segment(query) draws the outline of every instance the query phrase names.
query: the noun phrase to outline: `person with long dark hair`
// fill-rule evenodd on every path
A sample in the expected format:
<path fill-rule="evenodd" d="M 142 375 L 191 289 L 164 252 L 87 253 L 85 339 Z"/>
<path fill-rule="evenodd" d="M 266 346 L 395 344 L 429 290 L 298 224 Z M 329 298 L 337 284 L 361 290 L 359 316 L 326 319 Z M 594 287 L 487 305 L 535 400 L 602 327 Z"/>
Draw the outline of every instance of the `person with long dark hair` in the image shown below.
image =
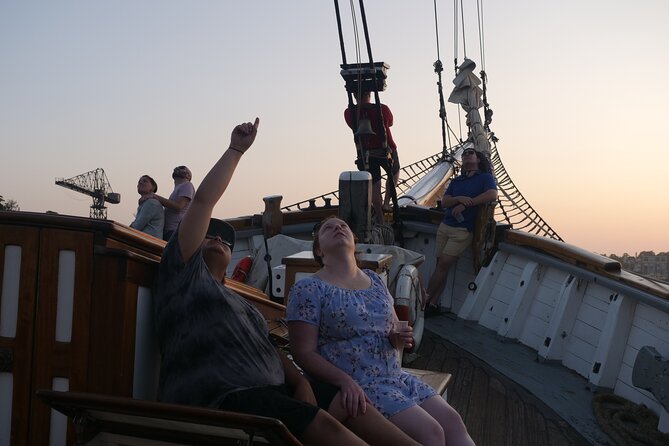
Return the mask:
<path fill-rule="evenodd" d="M 479 152 L 472 148 L 468 148 L 463 151 L 460 175 L 452 179 L 448 186 L 441 203 L 445 210 L 444 217 L 437 231 L 435 254 L 437 258 L 437 263 L 428 283 L 425 311 L 425 317 L 430 317 L 440 313 L 439 302 L 446 283 L 450 269 L 473 240 L 473 232 L 478 211 L 478 205 L 497 200 L 497 188 L 495 180 L 491 172 L 490 162 L 485 154 Z"/>

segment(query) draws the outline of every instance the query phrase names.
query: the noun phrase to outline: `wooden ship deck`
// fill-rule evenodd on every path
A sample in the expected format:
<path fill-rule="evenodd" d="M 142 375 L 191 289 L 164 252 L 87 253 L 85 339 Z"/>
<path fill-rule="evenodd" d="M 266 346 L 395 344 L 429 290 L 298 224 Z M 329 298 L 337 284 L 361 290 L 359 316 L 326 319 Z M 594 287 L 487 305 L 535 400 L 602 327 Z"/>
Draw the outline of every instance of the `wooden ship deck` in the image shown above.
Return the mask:
<path fill-rule="evenodd" d="M 461 415 L 474 441 L 480 446 L 533 446 L 540 445 L 563 446 L 583 446 L 592 444 L 553 410 L 523 387 L 497 371 L 485 362 L 462 348 L 431 331 L 426 331 L 421 345 L 410 366 L 421 369 L 448 372 L 453 375 L 453 380 L 448 388 L 448 401 Z"/>

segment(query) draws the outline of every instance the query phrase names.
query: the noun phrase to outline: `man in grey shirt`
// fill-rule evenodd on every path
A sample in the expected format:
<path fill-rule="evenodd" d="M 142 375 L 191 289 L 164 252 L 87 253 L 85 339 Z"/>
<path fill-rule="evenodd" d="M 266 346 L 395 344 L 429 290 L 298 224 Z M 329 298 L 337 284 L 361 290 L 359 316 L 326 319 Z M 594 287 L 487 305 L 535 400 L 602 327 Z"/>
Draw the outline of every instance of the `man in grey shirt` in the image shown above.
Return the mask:
<path fill-rule="evenodd" d="M 162 401 L 224 409 L 276 418 L 282 421 L 295 436 L 307 444 L 338 445 L 366 444 L 346 427 L 348 427 L 368 441 L 383 444 L 416 444 L 372 407 L 356 418 L 348 418 L 339 389 L 320 383 L 310 383 L 287 357 L 271 343 L 264 318 L 255 307 L 225 286 L 225 277 L 235 239 L 234 229 L 225 222 L 211 218 L 213 208 L 227 188 L 238 162 L 255 139 L 259 122 L 257 117 L 254 123 L 240 124 L 233 129 L 229 147 L 203 180 L 179 226 L 167 245 L 160 265 L 154 296 L 154 312 L 162 356 L 159 397 Z"/>

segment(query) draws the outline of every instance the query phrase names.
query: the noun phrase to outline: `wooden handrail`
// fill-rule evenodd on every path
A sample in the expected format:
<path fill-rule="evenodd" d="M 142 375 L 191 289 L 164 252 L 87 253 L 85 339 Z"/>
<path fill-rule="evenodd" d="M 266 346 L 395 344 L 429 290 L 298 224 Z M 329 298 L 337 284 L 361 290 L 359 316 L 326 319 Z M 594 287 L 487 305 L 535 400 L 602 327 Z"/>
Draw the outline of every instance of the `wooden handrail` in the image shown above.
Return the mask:
<path fill-rule="evenodd" d="M 620 272 L 622 268 L 620 262 L 599 254 L 594 253 L 567 243 L 516 230 L 510 229 L 505 232 L 504 239 L 508 243 L 538 249 L 559 258 L 565 262 L 597 272 Z"/>
<path fill-rule="evenodd" d="M 48 390 L 37 390 L 36 395 L 48 405 L 73 419 L 75 423 L 84 424 L 78 428 L 82 431 L 91 430 L 90 435 L 105 432 L 134 435 L 139 437 L 158 438 L 169 436 L 172 441 L 180 441 L 187 445 L 192 443 L 218 445 L 222 439 L 261 436 L 270 444 L 300 446 L 301 442 L 277 419 L 214 409 L 150 401 L 80 392 L 63 392 Z M 169 423 L 160 423 L 156 420 L 172 421 Z M 209 431 L 202 427 L 210 427 Z M 78 440 L 88 441 L 90 438 Z"/>

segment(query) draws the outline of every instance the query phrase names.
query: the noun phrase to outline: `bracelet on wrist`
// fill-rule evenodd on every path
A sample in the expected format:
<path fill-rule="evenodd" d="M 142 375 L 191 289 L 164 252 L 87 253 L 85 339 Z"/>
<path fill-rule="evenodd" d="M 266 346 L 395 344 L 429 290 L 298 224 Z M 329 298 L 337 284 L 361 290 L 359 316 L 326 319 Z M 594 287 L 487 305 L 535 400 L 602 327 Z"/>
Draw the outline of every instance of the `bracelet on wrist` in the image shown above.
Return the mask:
<path fill-rule="evenodd" d="M 242 154 L 246 153 L 245 152 L 241 150 L 231 146 L 229 146 L 229 149 L 240 153 Z"/>

